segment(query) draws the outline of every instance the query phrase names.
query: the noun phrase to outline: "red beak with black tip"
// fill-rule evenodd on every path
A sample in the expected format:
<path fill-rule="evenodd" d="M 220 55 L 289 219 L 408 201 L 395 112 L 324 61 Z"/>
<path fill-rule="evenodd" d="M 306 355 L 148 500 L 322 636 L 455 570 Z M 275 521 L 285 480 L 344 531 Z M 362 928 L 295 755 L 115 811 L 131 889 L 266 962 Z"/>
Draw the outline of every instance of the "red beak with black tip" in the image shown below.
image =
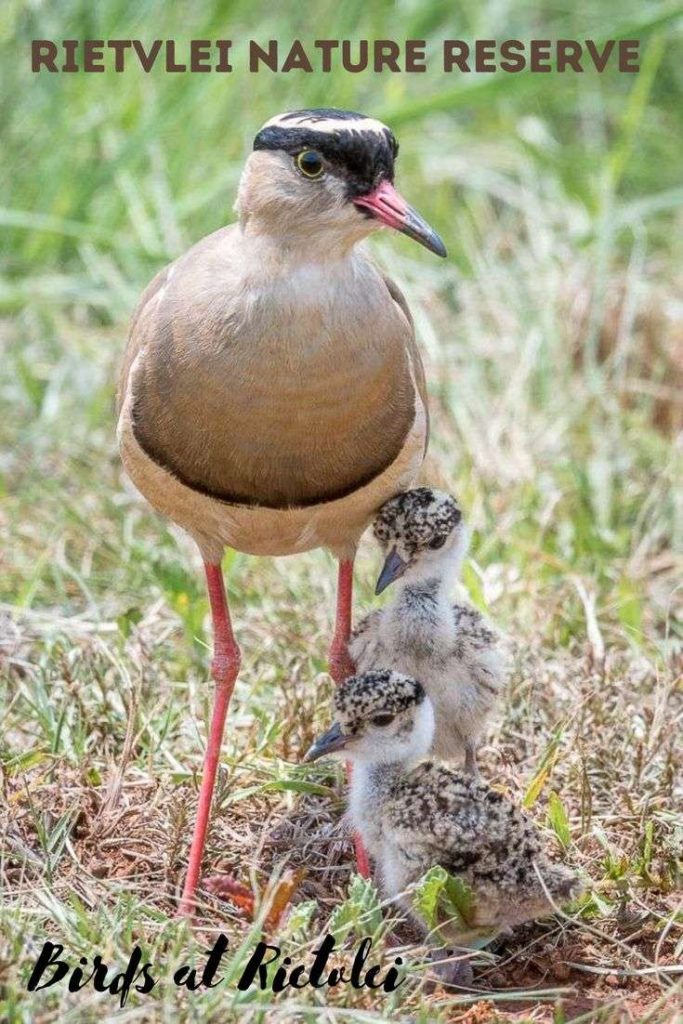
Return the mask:
<path fill-rule="evenodd" d="M 421 216 L 403 198 L 389 181 L 383 180 L 373 191 L 366 195 L 357 197 L 353 201 L 355 205 L 365 210 L 373 217 L 387 226 L 395 229 L 413 239 L 438 256 L 447 257 L 447 251 L 441 238 Z"/>

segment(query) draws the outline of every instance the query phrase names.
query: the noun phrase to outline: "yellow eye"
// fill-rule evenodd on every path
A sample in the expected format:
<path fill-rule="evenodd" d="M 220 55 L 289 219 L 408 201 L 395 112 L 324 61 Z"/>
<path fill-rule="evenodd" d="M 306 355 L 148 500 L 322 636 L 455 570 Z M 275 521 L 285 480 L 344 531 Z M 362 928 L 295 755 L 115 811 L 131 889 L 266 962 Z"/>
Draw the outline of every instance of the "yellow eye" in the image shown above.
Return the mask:
<path fill-rule="evenodd" d="M 315 151 L 311 150 L 304 150 L 297 155 L 296 162 L 298 168 L 307 178 L 318 178 L 323 174 L 324 166 L 321 155 Z"/>

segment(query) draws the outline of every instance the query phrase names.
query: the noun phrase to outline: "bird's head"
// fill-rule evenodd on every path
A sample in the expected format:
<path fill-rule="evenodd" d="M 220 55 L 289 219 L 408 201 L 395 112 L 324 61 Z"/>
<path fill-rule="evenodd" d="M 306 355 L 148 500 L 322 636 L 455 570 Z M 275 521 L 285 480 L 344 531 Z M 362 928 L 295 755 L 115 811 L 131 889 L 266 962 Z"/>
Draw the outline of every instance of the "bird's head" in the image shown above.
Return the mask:
<path fill-rule="evenodd" d="M 337 756 L 343 759 L 371 764 L 388 763 L 409 763 L 426 755 L 431 747 L 434 731 L 434 710 L 421 684 L 411 677 L 390 670 L 376 670 L 347 678 L 335 689 L 334 700 L 335 721 L 329 730 L 317 739 L 305 755 L 304 761 L 313 761 L 325 756 Z"/>
<path fill-rule="evenodd" d="M 333 109 L 312 109 L 281 114 L 267 121 L 255 137 L 254 150 L 247 162 L 241 179 L 236 207 L 242 223 L 252 230 L 281 236 L 285 243 L 320 246 L 319 253 L 347 249 L 379 227 L 389 226 L 409 236 L 440 256 L 447 256 L 444 244 L 437 234 L 394 188 L 394 167 L 399 145 L 390 129 L 375 119 L 351 112 Z"/>
<path fill-rule="evenodd" d="M 413 582 L 435 578 L 444 580 L 448 574 L 457 572 L 467 550 L 468 532 L 457 502 L 451 495 L 429 487 L 420 487 L 402 493 L 389 500 L 381 507 L 373 525 L 373 532 L 385 555 L 385 561 L 376 586 L 376 594 L 380 594 L 389 585 L 400 578 Z"/>

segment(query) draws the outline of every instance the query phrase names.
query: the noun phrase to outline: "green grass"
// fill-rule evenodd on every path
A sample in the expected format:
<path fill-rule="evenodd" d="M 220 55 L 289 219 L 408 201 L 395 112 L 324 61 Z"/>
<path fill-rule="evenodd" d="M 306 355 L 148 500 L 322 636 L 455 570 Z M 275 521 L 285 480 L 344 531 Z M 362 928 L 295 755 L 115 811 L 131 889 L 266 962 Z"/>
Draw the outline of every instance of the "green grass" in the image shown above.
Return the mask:
<path fill-rule="evenodd" d="M 207 0 L 189 10 L 156 2 L 40 5 L 9 0 L 0 11 L 1 66 L 0 491 L 0 621 L 3 935 L 0 1018 L 14 1022 L 120 1020 L 377 1020 L 671 1020 L 680 983 L 681 928 L 680 697 L 681 449 L 681 169 L 683 158 L 680 5 L 635 2 L 569 5 L 324 2 L 310 11 Z M 510 634 L 516 656 L 505 707 L 484 754 L 484 772 L 524 800 L 555 849 L 589 877 L 589 895 L 568 915 L 516 934 L 478 972 L 479 995 L 429 994 L 418 950 L 406 953 L 410 979 L 394 996 L 237 993 L 233 982 L 260 930 L 228 904 L 206 894 L 203 926 L 193 935 L 170 917 L 183 870 L 209 709 L 207 606 L 196 552 L 180 533 L 155 517 L 124 480 L 115 447 L 113 389 L 128 315 L 146 281 L 162 263 L 229 218 L 236 185 L 255 128 L 277 110 L 333 103 L 387 118 L 400 136 L 399 186 L 445 237 L 451 258 L 438 262 L 402 238 L 382 236 L 374 251 L 409 295 L 425 357 L 434 423 L 428 478 L 455 489 L 475 532 L 464 579 L 468 592 Z M 296 960 L 331 923 L 341 934 L 375 932 L 389 964 L 396 951 L 384 943 L 391 912 L 349 877 L 350 845 L 338 826 L 344 791 L 339 775 L 298 766 L 301 753 L 329 715 L 325 661 L 333 603 L 334 565 L 322 552 L 277 562 L 232 555 L 225 561 L 243 659 L 207 855 L 210 871 L 229 870 L 267 899 L 284 870 L 307 864 L 295 911 L 277 932 Z M 246 38 L 426 38 L 432 52 L 442 38 L 642 38 L 641 74 L 443 77 L 434 67 L 425 75 L 40 75 L 28 72 L 28 41 L 34 37 L 234 38 L 237 62 Z M 55 989 L 30 995 L 24 990 L 30 964 L 46 936 L 79 955 L 123 964 L 137 941 L 167 979 L 116 1014 L 114 997 Z M 201 995 L 176 990 L 169 977 L 222 931 L 230 936 L 230 981 Z M 359 558 L 357 609 L 369 608 L 377 554 L 366 541 Z M 468 1018 L 468 1005 L 482 997 L 495 1008 Z"/>

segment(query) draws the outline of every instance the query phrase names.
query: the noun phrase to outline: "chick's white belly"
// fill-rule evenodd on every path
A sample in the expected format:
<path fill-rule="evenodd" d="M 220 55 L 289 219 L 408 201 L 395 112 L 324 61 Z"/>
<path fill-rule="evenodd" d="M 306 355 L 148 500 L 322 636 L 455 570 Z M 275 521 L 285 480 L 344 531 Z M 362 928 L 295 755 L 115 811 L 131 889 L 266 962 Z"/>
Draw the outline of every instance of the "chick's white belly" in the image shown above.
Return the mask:
<path fill-rule="evenodd" d="M 357 765 L 354 775 L 354 782 L 350 789 L 349 797 L 348 818 L 352 826 L 360 835 L 367 852 L 376 860 L 380 858 L 383 846 L 383 839 L 382 816 L 373 805 L 374 798 L 371 793 L 371 789 L 366 780 L 365 766 Z"/>
<path fill-rule="evenodd" d="M 422 872 L 416 874 L 414 870 L 411 872 L 409 864 L 396 844 L 385 838 L 381 846 L 378 862 L 378 866 L 382 889 L 384 895 L 393 899 L 403 893 L 412 880 L 412 876 L 418 877 Z"/>

